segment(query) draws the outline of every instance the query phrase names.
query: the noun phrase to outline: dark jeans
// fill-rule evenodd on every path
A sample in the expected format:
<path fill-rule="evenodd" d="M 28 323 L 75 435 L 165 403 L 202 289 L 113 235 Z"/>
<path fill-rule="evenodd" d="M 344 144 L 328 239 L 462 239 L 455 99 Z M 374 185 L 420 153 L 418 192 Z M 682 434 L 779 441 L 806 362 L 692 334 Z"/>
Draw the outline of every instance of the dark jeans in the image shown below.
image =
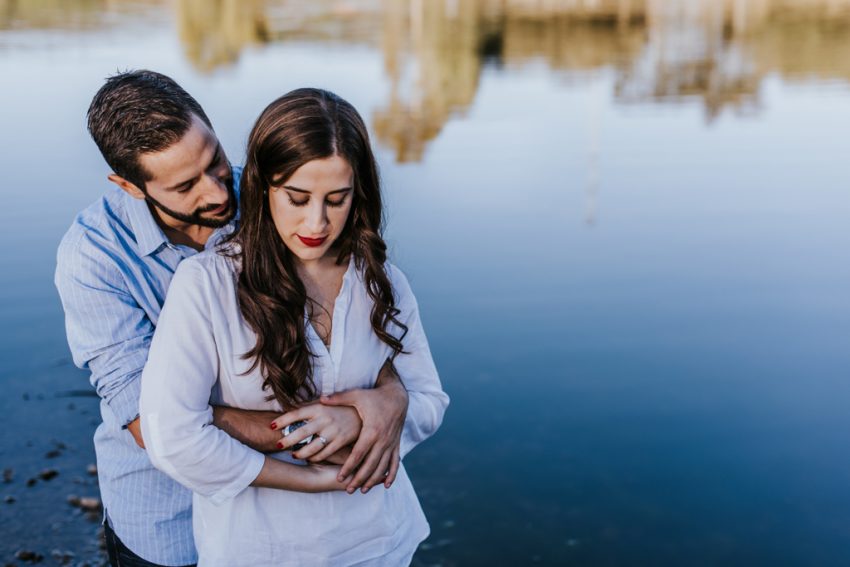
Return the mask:
<path fill-rule="evenodd" d="M 110 527 L 106 521 L 104 524 L 106 546 L 110 564 L 113 567 L 163 567 L 148 561 L 138 556 L 127 547 L 123 543 Z"/>

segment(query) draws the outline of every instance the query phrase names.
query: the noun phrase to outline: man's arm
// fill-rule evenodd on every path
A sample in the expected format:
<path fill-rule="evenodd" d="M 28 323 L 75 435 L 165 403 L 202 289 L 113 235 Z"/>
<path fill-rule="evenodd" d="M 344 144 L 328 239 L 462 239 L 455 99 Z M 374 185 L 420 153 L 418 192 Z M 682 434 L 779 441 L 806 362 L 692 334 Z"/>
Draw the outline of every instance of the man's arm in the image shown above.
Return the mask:
<path fill-rule="evenodd" d="M 65 311 L 67 339 L 76 365 L 91 372 L 91 382 L 100 397 L 105 400 L 122 427 L 126 429 L 139 447 L 144 448 L 139 417 L 140 376 L 147 358 L 154 327 L 148 315 L 129 290 L 111 253 L 87 234 L 77 232 L 65 238 L 58 251 L 55 281 Z M 214 410 L 215 424 L 242 442 L 262 452 L 276 452 L 279 435 L 269 428 L 269 423 L 278 413 L 218 407 Z"/>
<path fill-rule="evenodd" d="M 65 313 L 67 339 L 75 364 L 91 372 L 90 380 L 97 393 L 105 402 L 120 427 L 126 427 L 138 417 L 140 378 L 153 332 L 153 324 L 128 289 L 111 254 L 104 244 L 97 242 L 87 233 L 73 232 L 64 238 L 58 252 L 55 280 Z"/>
<path fill-rule="evenodd" d="M 281 436 L 269 427 L 269 423 L 279 416 L 278 412 L 242 409 L 225 406 L 213 406 L 213 424 L 227 433 L 232 437 L 260 452 L 269 453 L 282 450 L 277 446 Z M 127 429 L 131 434 L 139 447 L 146 448 L 142 437 L 140 417 L 136 419 L 127 425 Z"/>
<path fill-rule="evenodd" d="M 213 424 L 241 442 L 258 451 L 266 453 L 281 451 L 278 445 L 280 438 L 280 433 L 271 429 L 270 424 L 275 418 L 279 417 L 279 412 L 241 409 L 223 406 L 213 406 Z"/>

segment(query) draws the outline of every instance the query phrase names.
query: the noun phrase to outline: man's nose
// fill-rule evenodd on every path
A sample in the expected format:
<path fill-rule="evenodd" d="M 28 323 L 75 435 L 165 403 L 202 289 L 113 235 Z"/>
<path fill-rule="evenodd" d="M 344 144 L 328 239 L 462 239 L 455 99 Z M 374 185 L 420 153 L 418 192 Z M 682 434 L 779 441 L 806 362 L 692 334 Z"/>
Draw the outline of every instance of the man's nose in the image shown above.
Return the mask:
<path fill-rule="evenodd" d="M 229 196 L 226 184 L 223 179 L 215 175 L 209 174 L 205 174 L 203 178 L 204 187 L 206 196 L 206 200 L 208 204 L 222 204 L 226 202 Z"/>

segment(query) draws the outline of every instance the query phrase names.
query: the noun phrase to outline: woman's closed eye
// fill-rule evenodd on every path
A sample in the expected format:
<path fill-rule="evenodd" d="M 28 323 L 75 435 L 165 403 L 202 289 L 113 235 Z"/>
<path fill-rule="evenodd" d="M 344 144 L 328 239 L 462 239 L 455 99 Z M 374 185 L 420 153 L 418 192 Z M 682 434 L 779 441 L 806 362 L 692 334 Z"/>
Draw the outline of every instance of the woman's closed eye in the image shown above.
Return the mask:
<path fill-rule="evenodd" d="M 331 207 L 340 207 L 344 205 L 346 199 L 346 195 L 341 198 L 337 199 L 326 199 L 326 204 Z M 293 199 L 291 195 L 288 195 L 289 203 L 294 206 L 299 207 L 306 206 L 309 201 L 309 197 L 303 199 L 297 200 Z"/>

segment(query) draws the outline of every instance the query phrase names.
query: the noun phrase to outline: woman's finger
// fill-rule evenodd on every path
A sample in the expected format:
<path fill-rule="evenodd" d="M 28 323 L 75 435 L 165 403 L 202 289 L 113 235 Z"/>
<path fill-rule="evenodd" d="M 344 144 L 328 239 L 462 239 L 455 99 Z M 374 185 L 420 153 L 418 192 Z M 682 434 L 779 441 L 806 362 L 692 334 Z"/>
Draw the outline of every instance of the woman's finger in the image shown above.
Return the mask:
<path fill-rule="evenodd" d="M 328 446 L 330 442 L 324 438 L 319 434 L 315 434 L 312 441 L 305 446 L 292 452 L 293 457 L 300 459 L 308 459 Z"/>
<path fill-rule="evenodd" d="M 377 467 L 369 479 L 365 482 L 361 491 L 365 494 L 372 488 L 385 480 L 389 465 L 390 460 L 392 456 L 392 450 L 385 450 L 378 463 Z"/>
<path fill-rule="evenodd" d="M 398 443 L 393 449 L 389 467 L 389 471 L 384 482 L 385 488 L 389 489 L 397 476 L 400 464 L 400 449 Z"/>
<path fill-rule="evenodd" d="M 312 416 L 313 409 L 312 406 L 305 406 L 288 412 L 273 420 L 270 425 L 271 429 L 282 430 L 287 426 L 298 421 L 308 421 Z"/>
<path fill-rule="evenodd" d="M 325 461 L 341 449 L 345 445 L 338 438 L 329 440 L 328 444 L 322 448 L 319 452 L 313 455 L 308 459 L 312 462 L 320 462 Z"/>
<path fill-rule="evenodd" d="M 294 430 L 287 436 L 283 436 L 277 445 L 279 449 L 289 449 L 305 440 L 319 431 L 320 425 L 309 420 L 306 424 Z"/>

